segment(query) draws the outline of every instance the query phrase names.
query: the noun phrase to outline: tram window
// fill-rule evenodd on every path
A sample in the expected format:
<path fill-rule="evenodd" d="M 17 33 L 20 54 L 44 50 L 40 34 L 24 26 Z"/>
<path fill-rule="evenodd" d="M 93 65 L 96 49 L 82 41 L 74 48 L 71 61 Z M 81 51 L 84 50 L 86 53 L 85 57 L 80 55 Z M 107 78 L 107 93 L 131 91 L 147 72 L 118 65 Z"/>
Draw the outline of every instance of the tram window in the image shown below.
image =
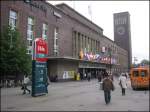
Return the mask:
<path fill-rule="evenodd" d="M 147 71 L 143 70 L 141 72 L 141 77 L 145 77 L 147 73 L 145 72 Z"/>
<path fill-rule="evenodd" d="M 134 77 L 138 77 L 139 75 L 138 71 L 133 71 L 133 75 Z"/>

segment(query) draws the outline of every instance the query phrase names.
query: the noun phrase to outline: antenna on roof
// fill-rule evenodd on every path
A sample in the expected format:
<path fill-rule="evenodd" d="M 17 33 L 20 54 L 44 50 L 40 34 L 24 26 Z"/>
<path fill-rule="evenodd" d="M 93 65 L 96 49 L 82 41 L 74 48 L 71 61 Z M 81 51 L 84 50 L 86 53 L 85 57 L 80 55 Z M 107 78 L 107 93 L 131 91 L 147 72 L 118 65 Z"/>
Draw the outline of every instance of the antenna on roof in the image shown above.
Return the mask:
<path fill-rule="evenodd" d="M 75 11 L 75 0 L 71 0 L 73 1 L 73 8 Z"/>
<path fill-rule="evenodd" d="M 92 12 L 91 5 L 92 4 L 88 5 L 88 12 L 91 18 L 91 22 L 92 20 Z"/>

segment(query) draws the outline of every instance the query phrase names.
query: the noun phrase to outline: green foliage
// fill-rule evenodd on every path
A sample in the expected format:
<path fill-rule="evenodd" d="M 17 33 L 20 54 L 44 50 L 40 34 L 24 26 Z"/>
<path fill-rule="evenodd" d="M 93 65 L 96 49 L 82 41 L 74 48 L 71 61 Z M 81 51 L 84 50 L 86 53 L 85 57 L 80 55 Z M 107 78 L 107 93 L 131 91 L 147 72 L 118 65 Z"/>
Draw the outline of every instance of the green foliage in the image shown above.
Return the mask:
<path fill-rule="evenodd" d="M 150 65 L 150 61 L 145 59 L 143 59 L 140 64 L 145 65 Z"/>
<path fill-rule="evenodd" d="M 3 75 L 10 74 L 14 75 L 18 73 L 29 74 L 31 74 L 32 65 L 31 62 L 31 56 L 28 55 L 26 49 L 26 45 L 23 40 L 23 39 L 20 35 L 19 31 L 17 29 L 13 29 L 9 26 L 10 27 L 5 28 L 3 32 L 1 34 L 1 40 L 0 49 L 1 53 L 0 62 L 0 70 Z"/>

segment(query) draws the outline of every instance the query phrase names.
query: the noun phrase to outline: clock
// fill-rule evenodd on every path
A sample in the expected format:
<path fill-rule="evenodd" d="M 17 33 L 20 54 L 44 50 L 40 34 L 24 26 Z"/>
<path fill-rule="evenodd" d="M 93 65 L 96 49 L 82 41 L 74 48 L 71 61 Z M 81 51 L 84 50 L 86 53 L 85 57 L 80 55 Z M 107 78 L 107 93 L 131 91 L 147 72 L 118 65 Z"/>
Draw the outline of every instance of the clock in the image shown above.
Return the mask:
<path fill-rule="evenodd" d="M 116 30 L 119 35 L 123 35 L 125 32 L 125 28 L 122 26 L 116 28 L 118 29 Z"/>

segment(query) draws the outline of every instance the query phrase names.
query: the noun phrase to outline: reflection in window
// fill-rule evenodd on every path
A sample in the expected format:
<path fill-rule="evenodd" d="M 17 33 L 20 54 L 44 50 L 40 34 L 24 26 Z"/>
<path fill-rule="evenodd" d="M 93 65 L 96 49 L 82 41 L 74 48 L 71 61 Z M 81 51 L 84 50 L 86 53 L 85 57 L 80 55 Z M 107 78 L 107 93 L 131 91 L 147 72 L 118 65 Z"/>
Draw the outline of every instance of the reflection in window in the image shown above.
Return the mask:
<path fill-rule="evenodd" d="M 9 24 L 12 28 L 13 30 L 17 25 L 17 12 L 16 12 L 12 10 L 10 10 L 9 20 Z"/>
<path fill-rule="evenodd" d="M 133 75 L 134 77 L 138 77 L 139 75 L 138 71 L 133 71 Z"/>
<path fill-rule="evenodd" d="M 43 39 L 47 39 L 47 37 L 48 25 L 44 23 L 43 23 L 42 36 Z"/>
<path fill-rule="evenodd" d="M 142 70 L 144 71 L 141 71 L 141 77 L 145 77 L 146 75 L 146 71 Z"/>
<path fill-rule="evenodd" d="M 54 55 L 57 56 L 58 54 L 58 31 L 59 31 L 58 27 L 55 27 L 54 32 Z"/>
<path fill-rule="evenodd" d="M 34 21 L 32 17 L 28 17 L 27 31 L 27 39 L 28 43 L 27 44 L 28 48 L 27 49 L 27 54 L 32 54 L 32 42 L 34 38 L 34 34 L 33 30 L 34 26 Z"/>

